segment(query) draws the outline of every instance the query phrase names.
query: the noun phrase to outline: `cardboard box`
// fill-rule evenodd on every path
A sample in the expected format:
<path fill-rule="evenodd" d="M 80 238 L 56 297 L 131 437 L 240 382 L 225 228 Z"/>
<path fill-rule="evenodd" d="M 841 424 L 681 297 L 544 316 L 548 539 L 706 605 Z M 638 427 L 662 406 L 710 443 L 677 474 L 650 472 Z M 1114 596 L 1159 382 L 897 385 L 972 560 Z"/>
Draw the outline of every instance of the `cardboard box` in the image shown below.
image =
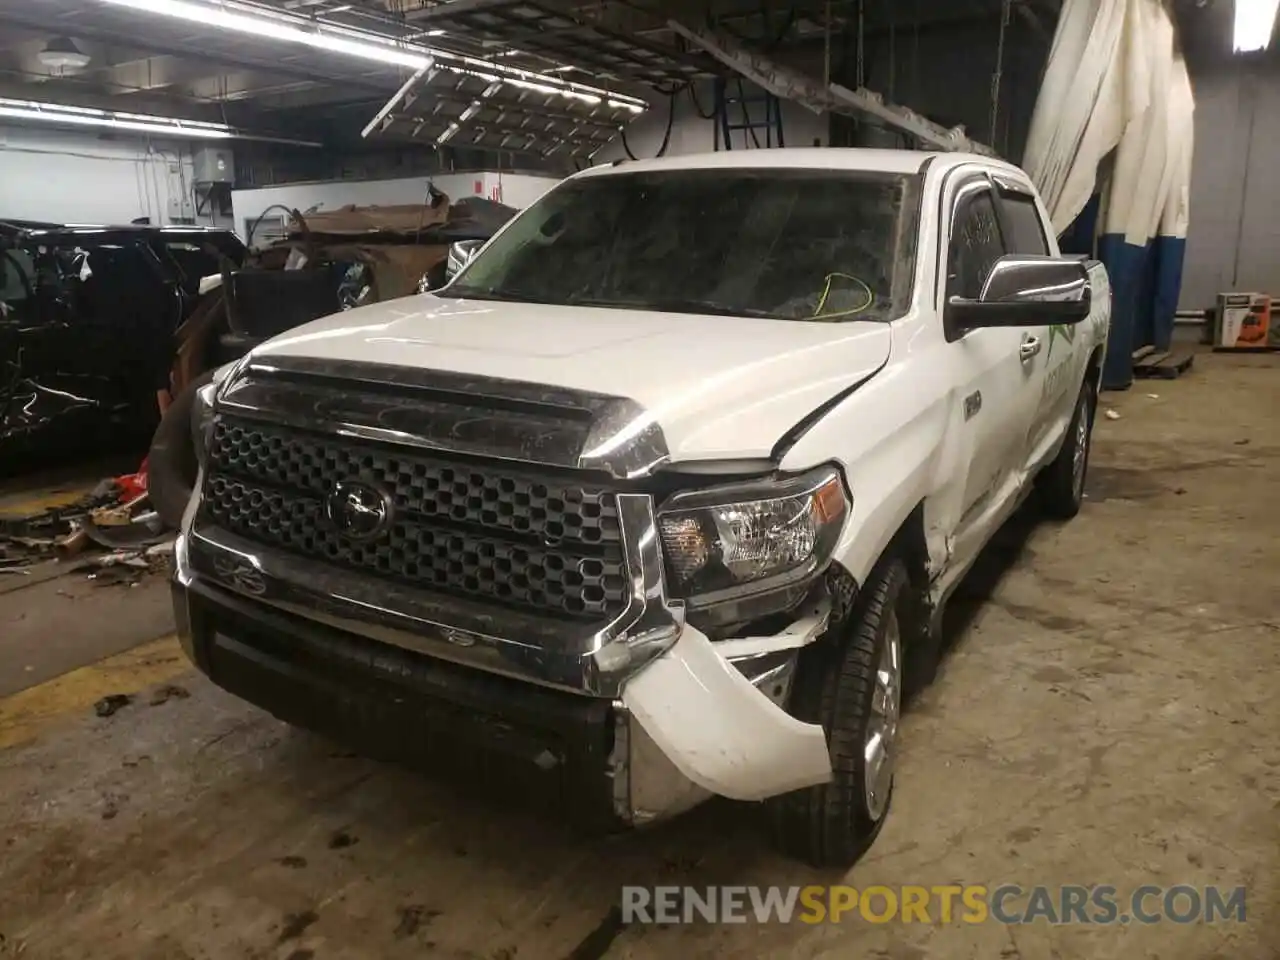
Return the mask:
<path fill-rule="evenodd" d="M 1250 293 L 1219 293 L 1217 300 L 1213 346 L 1219 350 L 1263 350 L 1275 348 L 1275 335 L 1271 333 L 1271 298 L 1268 294 Z"/>

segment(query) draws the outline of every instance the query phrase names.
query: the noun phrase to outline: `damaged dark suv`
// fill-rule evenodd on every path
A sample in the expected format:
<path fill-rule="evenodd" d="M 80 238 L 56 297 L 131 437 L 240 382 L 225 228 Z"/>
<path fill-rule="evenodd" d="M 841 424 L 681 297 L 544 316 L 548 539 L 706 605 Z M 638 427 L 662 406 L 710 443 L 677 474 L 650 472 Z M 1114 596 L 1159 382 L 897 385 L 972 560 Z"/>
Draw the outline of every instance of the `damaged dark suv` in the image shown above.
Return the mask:
<path fill-rule="evenodd" d="M 245 247 L 232 231 L 191 227 L 122 226 L 117 228 L 0 223 L 0 470 L 14 470 L 51 459 L 69 446 L 83 456 L 86 440 L 98 445 L 100 453 L 144 448 L 158 421 L 157 391 L 166 388 L 173 354 L 173 334 L 195 303 L 201 276 L 218 273 L 224 259 L 237 266 L 244 261 Z"/>

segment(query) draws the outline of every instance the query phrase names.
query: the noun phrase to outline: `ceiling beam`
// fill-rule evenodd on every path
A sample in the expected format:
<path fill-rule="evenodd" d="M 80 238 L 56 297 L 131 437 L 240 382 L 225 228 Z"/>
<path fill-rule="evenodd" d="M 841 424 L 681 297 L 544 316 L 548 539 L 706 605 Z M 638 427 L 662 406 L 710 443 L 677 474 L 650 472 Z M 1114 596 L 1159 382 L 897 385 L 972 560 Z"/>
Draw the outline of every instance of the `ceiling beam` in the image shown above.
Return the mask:
<path fill-rule="evenodd" d="M 483 12 L 487 10 L 498 9 L 517 5 L 520 0 L 452 0 L 434 7 L 413 9 L 409 15 L 414 22 L 419 24 L 444 17 L 448 17 Z"/>

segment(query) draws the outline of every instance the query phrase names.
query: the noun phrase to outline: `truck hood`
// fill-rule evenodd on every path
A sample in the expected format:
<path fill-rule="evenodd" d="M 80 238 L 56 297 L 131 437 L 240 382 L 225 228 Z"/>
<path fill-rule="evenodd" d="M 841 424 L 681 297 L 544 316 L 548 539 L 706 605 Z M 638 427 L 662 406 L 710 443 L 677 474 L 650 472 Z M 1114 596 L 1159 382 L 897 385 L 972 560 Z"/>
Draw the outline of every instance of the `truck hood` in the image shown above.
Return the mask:
<path fill-rule="evenodd" d="M 889 359 L 891 325 L 872 321 L 821 323 L 443 298 L 420 295 L 370 305 L 304 325 L 255 349 L 254 356 L 353 360 L 495 377 L 629 398 L 647 409 L 663 430 L 672 461 L 766 458 L 786 432 L 827 400 L 871 377 Z"/>

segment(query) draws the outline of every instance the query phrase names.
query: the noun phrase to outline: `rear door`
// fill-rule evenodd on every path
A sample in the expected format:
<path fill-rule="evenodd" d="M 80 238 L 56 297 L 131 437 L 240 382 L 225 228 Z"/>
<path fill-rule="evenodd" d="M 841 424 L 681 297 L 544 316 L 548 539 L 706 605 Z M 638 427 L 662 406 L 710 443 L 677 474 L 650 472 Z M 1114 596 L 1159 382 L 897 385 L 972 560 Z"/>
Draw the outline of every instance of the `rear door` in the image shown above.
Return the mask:
<path fill-rule="evenodd" d="M 960 372 L 960 428 L 969 466 L 964 485 L 961 516 L 956 532 L 956 559 L 984 543 L 993 526 L 1007 515 L 1006 507 L 1016 498 L 1025 478 L 1029 434 L 1040 385 L 1036 372 L 1043 369 L 1033 341 L 1037 331 L 1014 328 L 946 329 L 955 368 Z M 968 176 L 956 189 L 946 250 L 947 266 L 946 298 L 978 299 L 994 262 L 1009 251 L 995 190 L 986 174 Z"/>

